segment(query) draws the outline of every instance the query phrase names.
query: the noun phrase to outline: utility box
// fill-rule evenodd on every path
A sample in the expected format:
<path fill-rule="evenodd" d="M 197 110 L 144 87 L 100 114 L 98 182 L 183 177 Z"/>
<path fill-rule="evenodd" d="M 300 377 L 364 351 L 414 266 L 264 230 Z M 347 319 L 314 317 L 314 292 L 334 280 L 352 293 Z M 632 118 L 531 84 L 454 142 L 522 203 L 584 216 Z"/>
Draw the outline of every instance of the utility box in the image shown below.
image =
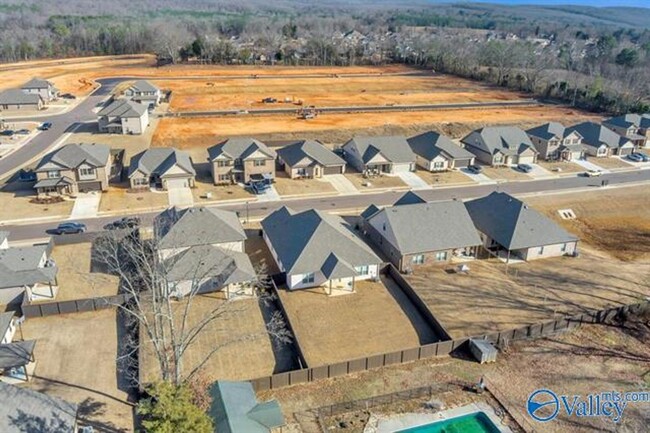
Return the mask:
<path fill-rule="evenodd" d="M 497 350 L 491 342 L 487 340 L 477 339 L 470 339 L 469 343 L 470 351 L 477 361 L 481 364 L 491 362 L 496 362 L 497 354 Z"/>

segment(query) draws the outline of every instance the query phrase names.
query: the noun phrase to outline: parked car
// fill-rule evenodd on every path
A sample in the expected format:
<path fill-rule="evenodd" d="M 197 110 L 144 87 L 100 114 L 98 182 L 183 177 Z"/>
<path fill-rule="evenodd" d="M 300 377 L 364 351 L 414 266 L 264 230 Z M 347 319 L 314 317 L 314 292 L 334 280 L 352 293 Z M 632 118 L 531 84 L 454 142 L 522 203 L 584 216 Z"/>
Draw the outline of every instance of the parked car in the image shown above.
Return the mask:
<path fill-rule="evenodd" d="M 45 122 L 41 124 L 39 128 L 40 130 L 45 131 L 49 130 L 52 126 L 52 123 L 50 122 Z"/>
<path fill-rule="evenodd" d="M 0 131 L 0 135 L 4 136 L 8 136 L 10 137 L 14 135 L 16 133 L 12 130 L 7 129 L 7 130 Z"/>
<path fill-rule="evenodd" d="M 584 176 L 589 177 L 598 177 L 602 175 L 604 173 L 600 170 L 592 169 L 594 170 L 589 169 L 591 170 L 587 170 L 584 174 Z"/>
<path fill-rule="evenodd" d="M 272 97 L 267 97 L 262 100 L 263 103 L 276 103 L 277 101 L 277 99 Z"/>
<path fill-rule="evenodd" d="M 137 217 L 123 217 L 104 226 L 104 229 L 108 230 L 123 229 L 130 228 L 134 228 L 138 227 L 140 223 L 140 219 Z"/>
<path fill-rule="evenodd" d="M 527 164 L 518 164 L 517 167 L 517 169 L 525 173 L 530 173 L 533 169 L 533 167 L 531 165 Z"/>
<path fill-rule="evenodd" d="M 467 168 L 471 173 L 478 174 L 479 174 L 483 172 L 483 168 L 480 166 L 475 165 L 471 165 Z"/>
<path fill-rule="evenodd" d="M 15 131 L 15 134 L 20 135 L 27 135 L 31 132 L 30 131 L 29 129 L 22 129 Z"/>
<path fill-rule="evenodd" d="M 643 162 L 648 162 L 650 161 L 650 157 L 647 155 L 643 153 L 636 153 L 636 155 L 637 155 L 641 158 Z"/>
<path fill-rule="evenodd" d="M 68 222 L 66 223 L 62 223 L 58 225 L 56 229 L 53 230 L 53 233 L 58 235 L 67 234 L 75 234 L 84 233 L 87 229 L 85 224 L 76 222 Z"/>
<path fill-rule="evenodd" d="M 60 95 L 60 97 L 64 99 L 69 99 L 73 100 L 76 99 L 76 96 L 69 93 L 65 93 Z"/>

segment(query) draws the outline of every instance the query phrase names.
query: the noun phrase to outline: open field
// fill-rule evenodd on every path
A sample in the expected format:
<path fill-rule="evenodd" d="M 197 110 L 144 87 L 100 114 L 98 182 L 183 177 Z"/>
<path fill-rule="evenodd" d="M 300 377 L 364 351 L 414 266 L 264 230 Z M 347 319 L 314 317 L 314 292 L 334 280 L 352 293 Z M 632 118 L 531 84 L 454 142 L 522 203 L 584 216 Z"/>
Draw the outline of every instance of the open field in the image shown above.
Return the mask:
<path fill-rule="evenodd" d="M 403 187 L 406 188 L 407 186 L 400 177 L 384 175 L 370 178 L 365 178 L 360 172 L 355 172 L 353 168 L 348 168 L 344 176 L 360 191 L 369 191 L 379 189 Z"/>
<path fill-rule="evenodd" d="M 325 179 L 291 179 L 283 172 L 277 170 L 274 185 L 278 193 L 282 196 L 317 194 L 321 194 L 336 193 L 336 189 Z"/>
<path fill-rule="evenodd" d="M 494 180 L 516 181 L 521 180 L 531 180 L 532 177 L 512 167 L 499 167 L 483 166 L 483 174 L 488 177 Z"/>
<path fill-rule="evenodd" d="M 605 169 L 617 169 L 628 168 L 628 169 L 633 167 L 633 165 L 620 158 L 612 157 L 607 158 L 590 158 L 589 161 Z"/>
<path fill-rule="evenodd" d="M 552 172 L 556 169 L 560 169 L 562 171 L 557 172 L 558 175 L 585 172 L 585 168 L 573 162 L 567 161 L 548 161 L 538 160 L 537 164 L 546 169 Z"/>
<path fill-rule="evenodd" d="M 112 309 L 98 311 L 52 316 L 40 318 L 31 318 L 22 325 L 24 338 L 38 340 L 35 349 L 36 367 L 33 380 L 26 384 L 22 385 L 79 404 L 79 420 L 81 425 L 91 425 L 99 432 L 106 433 L 133 432 L 133 407 L 128 401 L 124 378 L 117 366 L 119 336 L 124 332 L 116 318 L 116 311 Z"/>
<path fill-rule="evenodd" d="M 328 297 L 321 288 L 290 291 L 280 288 L 279 294 L 308 365 L 312 367 L 404 349 L 420 345 L 420 337 L 401 307 L 382 282 L 357 281 L 355 293 Z"/>
<path fill-rule="evenodd" d="M 72 200 L 65 200 L 61 202 L 46 204 L 39 204 L 30 202 L 36 198 L 35 191 L 28 187 L 33 184 L 14 182 L 0 187 L 0 203 L 6 204 L 0 207 L 0 221 L 20 220 L 27 218 L 52 217 L 58 217 L 65 218 L 71 213 L 74 203 Z"/>
<path fill-rule="evenodd" d="M 168 196 L 167 192 L 153 192 L 148 189 L 140 191 L 130 191 L 128 182 L 123 182 L 121 185 L 111 184 L 108 191 L 102 193 L 99 209 L 100 212 L 107 212 L 128 211 L 132 212 L 136 210 L 144 212 L 149 211 L 160 210 L 168 205 Z"/>
<path fill-rule="evenodd" d="M 193 196 L 195 205 L 201 205 L 202 202 L 210 202 L 222 200 L 255 200 L 255 196 L 239 185 L 214 185 L 212 181 L 204 178 L 200 180 L 197 178 L 195 185 L 196 187 L 192 189 Z M 211 197 L 207 198 L 206 193 L 211 193 Z"/>
<path fill-rule="evenodd" d="M 455 170 L 442 172 L 432 172 L 418 168 L 416 174 L 426 182 L 431 185 L 436 186 L 440 186 L 464 184 L 475 184 L 475 182 L 468 176 L 459 171 Z"/>

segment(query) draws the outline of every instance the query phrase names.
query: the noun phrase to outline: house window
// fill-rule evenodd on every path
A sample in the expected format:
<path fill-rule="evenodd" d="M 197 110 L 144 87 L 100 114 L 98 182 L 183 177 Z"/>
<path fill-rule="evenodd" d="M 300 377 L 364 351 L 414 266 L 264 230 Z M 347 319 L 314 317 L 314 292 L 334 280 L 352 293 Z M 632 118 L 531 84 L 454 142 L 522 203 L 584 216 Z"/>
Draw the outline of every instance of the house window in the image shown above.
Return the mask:
<path fill-rule="evenodd" d="M 560 250 L 562 253 L 566 252 L 567 248 L 567 244 L 565 243 L 561 246 Z"/>
<path fill-rule="evenodd" d="M 254 166 L 258 167 L 259 166 L 265 166 L 266 164 L 266 160 L 254 160 Z"/>
<path fill-rule="evenodd" d="M 315 277 L 314 273 L 308 273 L 303 275 L 302 284 L 305 284 L 314 283 L 315 279 Z"/>
<path fill-rule="evenodd" d="M 226 174 L 223 174 L 218 176 L 219 181 L 229 181 L 230 179 L 230 175 Z"/>
<path fill-rule="evenodd" d="M 440 161 L 436 161 L 435 163 L 434 161 L 433 168 L 436 169 L 443 169 L 445 165 L 445 163 Z"/>
<path fill-rule="evenodd" d="M 355 267 L 355 270 L 359 276 L 364 276 L 369 274 L 369 266 L 367 265 L 361 265 L 363 266 L 359 266 Z"/>
<path fill-rule="evenodd" d="M 495 155 L 493 161 L 495 164 L 499 164 L 503 162 L 503 158 L 502 155 Z"/>
<path fill-rule="evenodd" d="M 234 164 L 235 166 L 240 167 L 242 165 L 242 161 L 239 157 L 238 159 L 235 159 Z"/>
<path fill-rule="evenodd" d="M 60 171 L 56 170 L 52 170 L 54 171 L 48 171 L 47 173 L 47 177 L 51 179 L 54 178 L 60 178 L 61 176 L 61 175 Z"/>
<path fill-rule="evenodd" d="M 149 183 L 147 178 L 137 178 L 133 180 L 134 187 L 135 186 L 145 186 Z"/>
<path fill-rule="evenodd" d="M 230 161 L 217 161 L 217 166 L 220 167 L 227 167 L 230 163 Z"/>
<path fill-rule="evenodd" d="M 424 256 L 423 254 L 419 254 L 414 256 L 413 256 L 411 261 L 412 261 L 413 264 L 423 264 L 424 262 Z"/>
<path fill-rule="evenodd" d="M 447 259 L 447 252 L 445 251 L 440 251 L 442 252 L 437 252 L 435 255 L 435 260 L 438 261 L 446 261 Z"/>
<path fill-rule="evenodd" d="M 95 169 L 93 168 L 80 168 L 78 172 L 80 177 L 95 177 Z"/>
<path fill-rule="evenodd" d="M 539 247 L 538 252 L 539 255 L 542 255 L 544 252 L 544 246 L 540 246 L 542 247 Z"/>

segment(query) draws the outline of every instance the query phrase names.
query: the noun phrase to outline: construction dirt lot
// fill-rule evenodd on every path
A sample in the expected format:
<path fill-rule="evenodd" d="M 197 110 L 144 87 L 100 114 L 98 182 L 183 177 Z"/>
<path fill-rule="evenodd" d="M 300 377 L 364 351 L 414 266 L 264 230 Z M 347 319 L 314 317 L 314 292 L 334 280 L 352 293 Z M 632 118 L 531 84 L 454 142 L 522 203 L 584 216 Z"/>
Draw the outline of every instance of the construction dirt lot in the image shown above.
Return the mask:
<path fill-rule="evenodd" d="M 279 288 L 280 298 L 296 336 L 297 341 L 309 367 L 313 367 L 416 347 L 425 342 L 438 341 L 432 330 L 425 332 L 419 331 L 426 326 L 414 326 L 400 305 L 387 288 L 387 284 L 394 284 L 392 280 L 382 278 L 381 282 L 363 281 L 356 282 L 355 293 L 327 296 L 322 288 L 291 291 Z"/>

